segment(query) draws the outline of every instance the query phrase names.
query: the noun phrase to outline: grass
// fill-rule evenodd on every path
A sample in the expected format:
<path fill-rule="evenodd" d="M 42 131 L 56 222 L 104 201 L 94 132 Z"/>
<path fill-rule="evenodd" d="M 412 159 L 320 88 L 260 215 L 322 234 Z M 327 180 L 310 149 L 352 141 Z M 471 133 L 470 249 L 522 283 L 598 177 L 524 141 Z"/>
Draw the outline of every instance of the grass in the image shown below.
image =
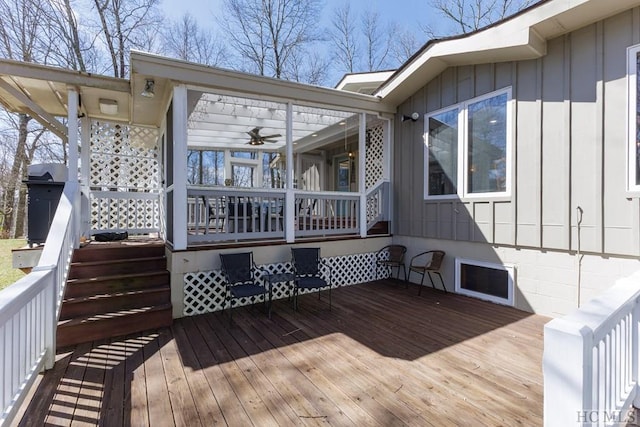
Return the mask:
<path fill-rule="evenodd" d="M 26 241 L 22 239 L 0 239 L 0 290 L 1 290 L 10 285 L 19 279 L 25 276 L 25 273 L 18 269 L 14 269 L 12 266 L 12 254 L 11 250 L 23 247 L 26 245 Z"/>

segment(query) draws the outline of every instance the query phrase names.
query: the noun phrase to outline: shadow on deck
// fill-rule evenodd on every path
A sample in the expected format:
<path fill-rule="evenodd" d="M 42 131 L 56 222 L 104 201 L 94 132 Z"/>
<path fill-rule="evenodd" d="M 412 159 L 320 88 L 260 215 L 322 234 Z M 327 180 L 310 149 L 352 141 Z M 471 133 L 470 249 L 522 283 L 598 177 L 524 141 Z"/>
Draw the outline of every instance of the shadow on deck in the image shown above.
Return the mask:
<path fill-rule="evenodd" d="M 465 297 L 425 289 L 419 298 L 414 284 L 407 290 L 402 282 L 389 280 L 335 289 L 333 295 L 333 311 L 329 311 L 324 293 L 319 301 L 315 294 L 301 296 L 297 313 L 285 299 L 274 303 L 273 319 L 269 320 L 259 306 L 235 309 L 233 326 L 229 327 L 227 314 L 217 313 L 176 320 L 170 328 L 75 347 L 60 353 L 54 369 L 41 376 L 30 403 L 23 405 L 21 425 L 68 425 L 79 422 L 97 425 L 210 425 L 217 423 L 232 425 L 411 425 L 542 425 L 542 332 L 548 318 Z"/>

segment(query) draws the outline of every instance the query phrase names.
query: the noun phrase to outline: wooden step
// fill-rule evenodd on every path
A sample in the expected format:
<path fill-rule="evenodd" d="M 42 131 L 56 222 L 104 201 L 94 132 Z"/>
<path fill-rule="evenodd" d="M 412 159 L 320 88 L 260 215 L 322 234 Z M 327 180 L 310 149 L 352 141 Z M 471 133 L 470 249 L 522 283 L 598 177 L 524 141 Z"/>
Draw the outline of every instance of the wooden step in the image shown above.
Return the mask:
<path fill-rule="evenodd" d="M 97 313 L 107 313 L 135 309 L 141 307 L 148 307 L 166 304 L 171 302 L 170 286 L 167 283 L 165 286 L 148 289 L 136 290 L 119 293 L 104 294 L 65 299 L 61 309 L 60 320 L 66 320 L 78 317 L 93 315 Z"/>
<path fill-rule="evenodd" d="M 170 283 L 170 275 L 168 271 L 164 270 L 158 270 L 158 271 L 106 276 L 94 278 L 74 279 L 68 279 L 65 294 L 65 298 L 76 298 L 86 296 L 90 296 L 146 289 L 157 287 L 161 287 Z"/>
<path fill-rule="evenodd" d="M 126 335 L 136 332 L 155 329 L 172 325 L 172 312 L 171 303 L 158 306 L 144 307 L 137 309 L 120 311 L 76 318 L 59 322 L 57 330 L 57 349 L 85 342 Z"/>
<path fill-rule="evenodd" d="M 384 235 L 389 234 L 389 225 L 388 221 L 379 221 L 372 227 L 367 231 L 367 235 Z"/>
<path fill-rule="evenodd" d="M 140 273 L 140 272 L 166 270 L 166 259 L 163 255 L 162 257 L 133 258 L 123 259 L 113 259 L 105 261 L 99 261 L 71 263 L 69 274 L 69 279 L 92 278 L 125 274 Z"/>
<path fill-rule="evenodd" d="M 72 262 L 88 262 L 106 260 L 118 259 L 156 257 L 165 256 L 165 245 L 160 243 L 140 244 L 93 244 L 93 243 L 74 251 Z"/>

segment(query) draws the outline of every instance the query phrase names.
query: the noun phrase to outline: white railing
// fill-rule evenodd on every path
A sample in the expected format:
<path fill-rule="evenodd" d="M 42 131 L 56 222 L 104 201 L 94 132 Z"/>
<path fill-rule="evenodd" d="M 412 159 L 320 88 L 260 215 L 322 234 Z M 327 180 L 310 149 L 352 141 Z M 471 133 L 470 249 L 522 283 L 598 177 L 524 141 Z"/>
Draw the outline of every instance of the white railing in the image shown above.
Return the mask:
<path fill-rule="evenodd" d="M 208 242 L 240 241 L 253 239 L 272 240 L 285 239 L 286 224 L 290 221 L 294 222 L 295 237 L 304 237 L 359 233 L 359 215 L 360 195 L 353 193 L 296 191 L 294 197 L 294 218 L 286 218 L 286 192 L 282 190 L 271 190 L 224 188 L 209 189 L 194 187 L 189 187 L 187 194 L 187 240 L 189 244 Z"/>
<path fill-rule="evenodd" d="M 629 278 L 620 280 L 601 296 L 589 302 L 574 313 L 563 318 L 555 319 L 545 325 L 543 366 L 544 380 L 544 427 L 587 426 L 607 426 L 625 422 L 633 406 L 639 407 L 640 399 L 638 392 L 639 332 L 640 312 L 640 271 Z"/>
<path fill-rule="evenodd" d="M 67 183 L 59 203 L 39 262 L 32 272 L 15 283 L 0 292 L 0 339 L 2 343 L 0 350 L 0 402 L 1 406 L 0 427 L 10 424 L 17 410 L 27 394 L 39 371 L 53 367 L 56 348 L 56 326 L 73 250 L 77 242 L 77 233 L 79 217 L 77 209 L 79 194 L 77 183 Z"/>
<path fill-rule="evenodd" d="M 359 234 L 359 217 L 360 195 L 352 193 L 332 192 L 304 192 L 296 191 L 295 196 L 296 215 L 295 220 L 295 237 L 322 236 L 340 234 Z"/>
<path fill-rule="evenodd" d="M 367 190 L 366 197 L 367 229 L 369 229 L 379 221 L 388 220 L 389 214 L 388 212 L 389 208 L 389 181 L 379 180 L 374 186 Z"/>
<path fill-rule="evenodd" d="M 188 243 L 235 241 L 250 239 L 284 239 L 285 221 L 284 215 L 285 209 L 285 192 L 275 190 L 239 189 L 215 189 L 189 188 L 187 194 L 187 239 Z"/>

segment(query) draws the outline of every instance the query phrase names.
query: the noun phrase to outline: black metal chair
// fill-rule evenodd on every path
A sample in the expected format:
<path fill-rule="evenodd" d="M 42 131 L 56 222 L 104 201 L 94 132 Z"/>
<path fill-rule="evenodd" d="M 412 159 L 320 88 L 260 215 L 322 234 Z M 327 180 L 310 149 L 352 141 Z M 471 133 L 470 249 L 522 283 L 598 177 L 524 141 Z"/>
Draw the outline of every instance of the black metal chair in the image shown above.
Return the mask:
<path fill-rule="evenodd" d="M 412 271 L 422 275 L 418 296 L 420 295 L 422 290 L 424 279 L 424 275 L 427 274 L 430 280 L 432 287 L 436 289 L 434 282 L 431 276 L 431 273 L 437 274 L 441 281 L 442 287 L 445 293 L 447 293 L 446 287 L 439 271 L 441 267 L 445 254 L 444 251 L 436 250 L 428 251 L 415 255 L 411 260 L 409 268 L 409 278 Z"/>
<path fill-rule="evenodd" d="M 292 248 L 292 262 L 294 273 L 294 309 L 297 310 L 297 298 L 300 289 L 317 289 L 319 299 L 321 290 L 328 287 L 329 307 L 331 310 L 331 270 L 327 263 L 320 257 L 320 248 Z M 322 270 L 324 266 L 328 271 L 328 281 L 323 277 Z"/>
<path fill-rule="evenodd" d="M 264 304 L 268 303 L 268 316 L 271 317 L 271 289 L 259 283 L 256 277 L 256 271 L 260 270 L 253 261 L 253 257 L 252 252 L 243 252 L 245 253 L 220 254 L 222 269 L 225 279 L 225 299 L 229 302 L 230 322 L 232 318 L 232 310 L 234 301 L 241 298 L 253 298 L 262 295 Z"/>
<path fill-rule="evenodd" d="M 379 268 L 387 268 L 391 269 L 391 274 L 393 268 L 397 268 L 397 279 L 399 279 L 399 275 L 400 267 L 402 267 L 404 274 L 404 280 L 407 281 L 407 273 L 404 261 L 404 257 L 407 251 L 406 247 L 402 245 L 393 244 L 384 247 L 376 253 L 376 278 L 377 276 L 377 272 Z"/>

